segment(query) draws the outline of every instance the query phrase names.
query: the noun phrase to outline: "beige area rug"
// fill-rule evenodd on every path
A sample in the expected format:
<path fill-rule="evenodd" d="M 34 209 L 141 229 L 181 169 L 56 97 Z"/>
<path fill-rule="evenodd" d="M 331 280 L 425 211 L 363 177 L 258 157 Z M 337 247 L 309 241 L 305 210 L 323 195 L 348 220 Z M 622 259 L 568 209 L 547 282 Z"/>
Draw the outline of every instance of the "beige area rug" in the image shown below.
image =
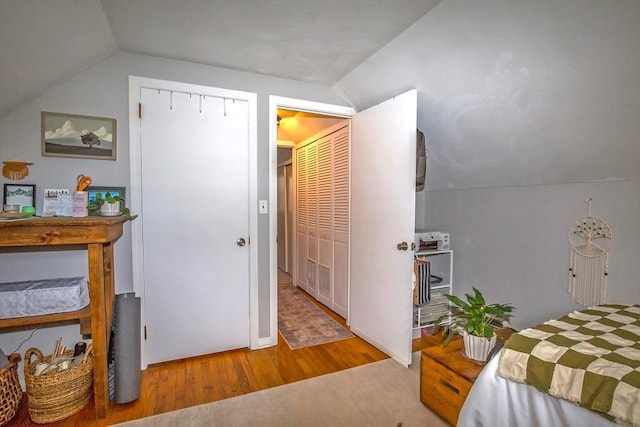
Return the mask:
<path fill-rule="evenodd" d="M 317 345 L 353 337 L 354 335 L 346 329 L 311 301 L 294 286 L 278 287 L 278 330 L 291 349 L 295 349 Z"/>
<path fill-rule="evenodd" d="M 414 362 L 409 369 L 390 359 L 306 380 L 207 404 L 132 421 L 117 425 L 126 427 L 221 426 L 250 426 L 273 427 L 302 426 L 378 426 L 395 427 L 402 423 L 402 427 L 422 426 L 443 427 L 448 425 L 422 404 L 419 398 L 419 351 L 413 354 Z"/>

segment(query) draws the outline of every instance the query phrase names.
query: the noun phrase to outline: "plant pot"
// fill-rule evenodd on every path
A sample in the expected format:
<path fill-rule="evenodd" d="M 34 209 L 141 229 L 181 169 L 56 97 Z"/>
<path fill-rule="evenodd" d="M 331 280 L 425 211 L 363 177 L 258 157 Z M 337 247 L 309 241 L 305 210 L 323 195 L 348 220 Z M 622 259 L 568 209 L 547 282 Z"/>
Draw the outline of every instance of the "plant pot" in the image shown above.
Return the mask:
<path fill-rule="evenodd" d="M 104 216 L 117 216 L 121 214 L 120 205 L 120 201 L 116 201 L 112 203 L 106 202 L 101 206 L 100 210 L 100 214 Z"/>
<path fill-rule="evenodd" d="M 495 345 L 498 336 L 495 334 L 489 339 L 469 334 L 465 331 L 463 331 L 464 348 L 466 357 L 472 360 L 480 362 L 486 362 L 488 355 Z"/>

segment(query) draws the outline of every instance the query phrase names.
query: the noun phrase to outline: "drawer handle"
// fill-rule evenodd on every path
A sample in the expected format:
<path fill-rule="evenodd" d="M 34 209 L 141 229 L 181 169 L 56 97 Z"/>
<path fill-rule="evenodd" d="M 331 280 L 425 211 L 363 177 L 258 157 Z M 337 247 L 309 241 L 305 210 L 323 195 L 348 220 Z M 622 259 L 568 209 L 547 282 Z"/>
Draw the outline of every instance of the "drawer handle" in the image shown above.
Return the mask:
<path fill-rule="evenodd" d="M 460 393 L 458 389 L 443 379 L 439 379 L 440 383 L 451 390 L 457 394 L 459 394 Z"/>
<path fill-rule="evenodd" d="M 56 231 L 51 231 L 53 232 L 46 232 L 41 235 L 41 241 L 46 244 L 58 241 L 60 239 L 61 235 L 60 233 Z"/>

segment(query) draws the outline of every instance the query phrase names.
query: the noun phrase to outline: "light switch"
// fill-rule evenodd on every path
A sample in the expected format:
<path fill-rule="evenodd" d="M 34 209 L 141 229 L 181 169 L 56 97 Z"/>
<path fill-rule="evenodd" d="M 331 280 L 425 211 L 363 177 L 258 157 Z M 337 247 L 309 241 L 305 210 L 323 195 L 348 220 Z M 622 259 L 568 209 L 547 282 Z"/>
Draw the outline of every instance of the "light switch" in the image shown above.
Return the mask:
<path fill-rule="evenodd" d="M 262 214 L 267 214 L 268 212 L 268 205 L 267 200 L 259 200 L 259 213 Z"/>

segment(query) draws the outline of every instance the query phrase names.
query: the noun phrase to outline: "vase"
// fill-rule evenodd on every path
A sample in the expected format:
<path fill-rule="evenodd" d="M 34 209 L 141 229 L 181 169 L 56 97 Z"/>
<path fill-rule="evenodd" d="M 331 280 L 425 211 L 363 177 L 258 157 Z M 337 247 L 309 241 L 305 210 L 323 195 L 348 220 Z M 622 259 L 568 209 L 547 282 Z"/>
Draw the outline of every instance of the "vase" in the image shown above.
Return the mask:
<path fill-rule="evenodd" d="M 497 337 L 495 332 L 491 339 L 484 338 L 469 334 L 465 331 L 463 331 L 464 348 L 466 357 L 472 360 L 483 363 L 486 362 L 488 355 L 495 345 Z"/>
<path fill-rule="evenodd" d="M 112 203 L 107 202 L 103 203 L 100 210 L 100 214 L 104 216 L 117 216 L 121 214 L 120 207 L 120 201 L 116 201 Z"/>

